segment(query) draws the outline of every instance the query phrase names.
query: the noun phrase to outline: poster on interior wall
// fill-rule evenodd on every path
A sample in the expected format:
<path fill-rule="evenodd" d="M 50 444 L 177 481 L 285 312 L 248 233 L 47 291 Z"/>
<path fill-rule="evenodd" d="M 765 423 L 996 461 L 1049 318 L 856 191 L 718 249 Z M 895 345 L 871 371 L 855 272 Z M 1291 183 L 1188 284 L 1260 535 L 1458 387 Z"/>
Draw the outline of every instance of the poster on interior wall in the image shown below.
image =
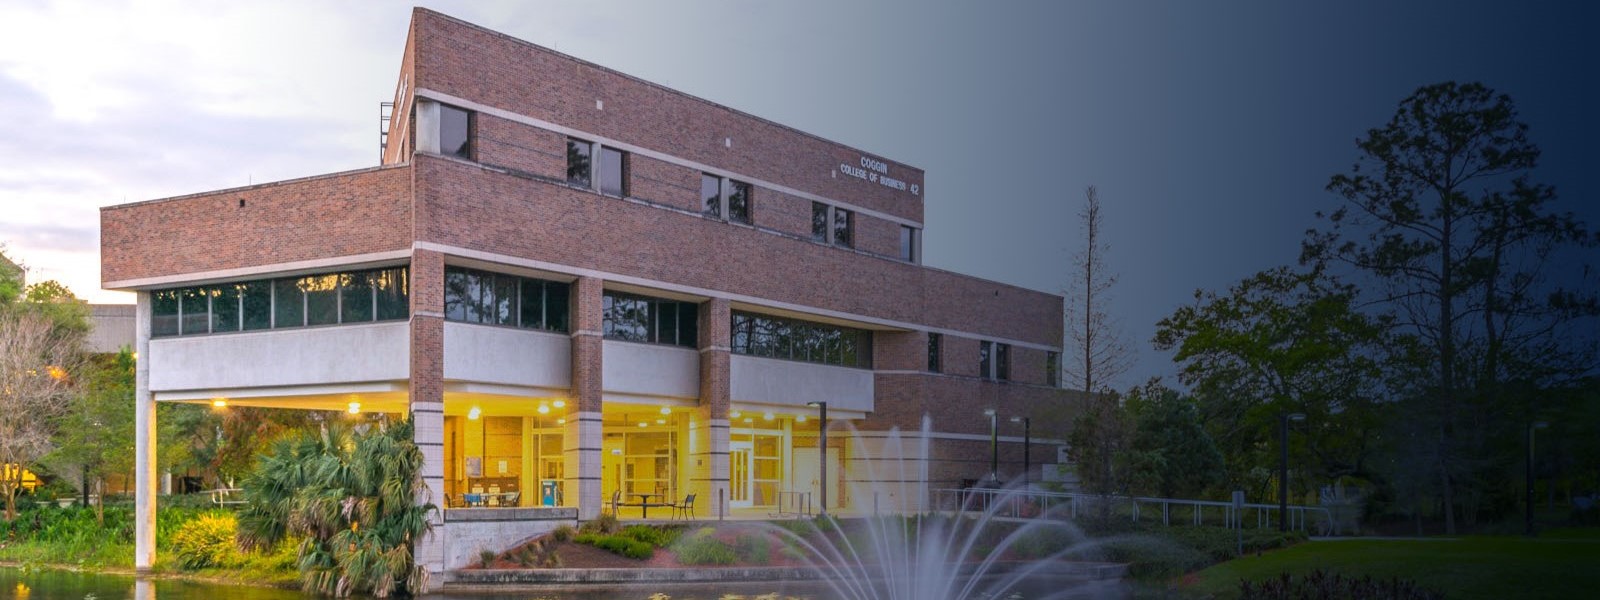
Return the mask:
<path fill-rule="evenodd" d="M 466 472 L 468 477 L 482 477 L 482 457 L 466 457 Z"/>

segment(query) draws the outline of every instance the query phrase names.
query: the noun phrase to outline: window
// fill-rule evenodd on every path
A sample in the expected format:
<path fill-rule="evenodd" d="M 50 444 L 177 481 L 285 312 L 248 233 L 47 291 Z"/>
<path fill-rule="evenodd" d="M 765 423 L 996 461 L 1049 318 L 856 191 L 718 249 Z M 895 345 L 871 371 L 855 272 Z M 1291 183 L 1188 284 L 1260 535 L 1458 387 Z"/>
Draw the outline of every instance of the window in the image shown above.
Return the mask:
<path fill-rule="evenodd" d="M 985 341 L 981 341 L 979 351 L 979 369 L 980 377 L 987 379 L 993 379 L 993 363 L 992 359 L 993 351 L 993 342 Z"/>
<path fill-rule="evenodd" d="M 606 291 L 603 297 L 603 334 L 606 338 L 627 341 L 668 344 L 695 348 L 698 341 L 698 305 L 694 303 L 655 298 L 618 292 Z"/>
<path fill-rule="evenodd" d="M 592 187 L 592 163 L 591 156 L 593 148 L 591 142 L 574 138 L 567 138 L 567 181 L 571 184 L 587 188 Z"/>
<path fill-rule="evenodd" d="M 703 202 L 703 212 L 709 216 L 720 217 L 721 213 L 720 178 L 702 173 L 701 195 Z"/>
<path fill-rule="evenodd" d="M 1045 367 L 1047 384 L 1053 387 L 1060 387 L 1061 366 L 1059 353 L 1054 351 L 1046 351 L 1046 363 Z"/>
<path fill-rule="evenodd" d="M 900 259 L 907 262 L 914 263 L 920 263 L 919 251 L 918 229 L 908 226 L 901 226 L 900 233 Z"/>
<path fill-rule="evenodd" d="M 152 292 L 152 336 L 159 337 L 300 327 L 311 325 L 366 322 L 405 319 L 410 315 L 406 266 L 385 269 L 335 273 L 163 290 Z"/>
<path fill-rule="evenodd" d="M 871 368 L 871 332 L 852 328 L 735 311 L 732 317 L 732 349 L 735 353 L 843 366 Z"/>
<path fill-rule="evenodd" d="M 829 238 L 829 205 L 818 202 L 812 202 L 812 236 L 813 240 L 826 243 Z"/>
<path fill-rule="evenodd" d="M 995 344 L 996 357 L 995 364 L 996 369 L 994 379 L 1002 381 L 1009 381 L 1010 349 L 1010 344 Z"/>
<path fill-rule="evenodd" d="M 567 309 L 570 286 L 566 283 L 448 266 L 445 273 L 445 316 L 446 320 L 563 332 L 567 331 Z"/>
<path fill-rule="evenodd" d="M 929 372 L 936 373 L 942 372 L 941 352 L 942 338 L 941 334 L 931 332 L 928 333 L 927 356 L 927 368 Z"/>
<path fill-rule="evenodd" d="M 728 220 L 747 224 L 751 223 L 750 212 L 751 186 L 747 183 L 702 173 L 701 194 L 704 215 L 715 217 L 727 216 Z"/>
<path fill-rule="evenodd" d="M 471 159 L 470 113 L 464 110 L 446 105 L 440 105 L 440 153 L 447 155 L 452 155 Z"/>
<path fill-rule="evenodd" d="M 608 147 L 601 147 L 600 179 L 601 183 L 600 191 L 604 194 L 621 197 L 627 196 L 626 179 L 627 155 L 622 151 Z"/>
<path fill-rule="evenodd" d="M 834 207 L 833 212 L 834 216 L 833 221 L 833 243 L 837 245 L 849 248 L 853 246 L 853 215 L 850 211 L 841 209 Z"/>

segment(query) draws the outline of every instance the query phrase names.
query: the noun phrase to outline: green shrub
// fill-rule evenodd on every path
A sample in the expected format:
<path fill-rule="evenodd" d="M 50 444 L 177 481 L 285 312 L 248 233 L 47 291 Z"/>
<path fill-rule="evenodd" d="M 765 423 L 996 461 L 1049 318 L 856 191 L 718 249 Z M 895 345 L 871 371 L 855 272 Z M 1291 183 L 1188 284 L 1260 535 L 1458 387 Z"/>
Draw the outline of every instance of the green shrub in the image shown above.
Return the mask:
<path fill-rule="evenodd" d="M 711 535 L 713 529 L 703 528 L 690 535 L 681 537 L 673 549 L 682 565 L 724 565 L 736 563 L 738 559 L 733 547 Z"/>
<path fill-rule="evenodd" d="M 677 540 L 682 533 L 683 528 L 675 526 L 630 525 L 624 528 L 621 533 L 623 535 L 658 548 L 668 547 Z"/>
<path fill-rule="evenodd" d="M 234 543 L 238 525 L 232 514 L 203 515 L 182 525 L 173 533 L 170 545 L 181 568 L 192 570 L 213 567 L 227 567 L 241 564 L 244 560 Z"/>
<path fill-rule="evenodd" d="M 576 528 L 570 525 L 563 524 L 555 528 L 551 533 L 551 537 L 557 542 L 566 542 L 572 540 L 577 532 Z"/>
<path fill-rule="evenodd" d="M 1012 542 L 1011 549 L 1019 555 L 1025 558 L 1035 559 L 1047 557 L 1062 551 L 1071 546 L 1074 540 L 1069 530 L 1065 528 L 1044 526 L 1036 528 L 1022 534 Z"/>
<path fill-rule="evenodd" d="M 622 529 L 620 524 L 615 515 L 607 514 L 602 514 L 597 518 L 583 523 L 579 530 L 580 532 L 585 533 L 611 535 L 619 533 Z"/>
<path fill-rule="evenodd" d="M 586 533 L 577 535 L 573 540 L 574 542 L 593 546 L 621 556 L 637 559 L 648 559 L 653 556 L 654 548 L 648 543 L 639 541 L 623 535 L 607 535 L 591 533 Z"/>
<path fill-rule="evenodd" d="M 1387 580 L 1375 580 L 1369 576 L 1361 578 L 1349 577 L 1327 573 L 1319 569 L 1298 578 L 1284 572 L 1278 577 L 1257 582 L 1241 581 L 1239 599 L 1244 600 L 1283 600 L 1305 598 L 1315 598 L 1323 600 L 1361 600 L 1379 598 L 1394 600 L 1438 600 L 1444 598 L 1443 594 L 1437 591 L 1420 587 L 1414 581 L 1395 578 Z"/>
<path fill-rule="evenodd" d="M 735 539 L 734 546 L 735 554 L 741 562 L 748 564 L 765 565 L 770 562 L 770 551 L 768 541 L 762 536 L 747 534 L 740 534 Z"/>

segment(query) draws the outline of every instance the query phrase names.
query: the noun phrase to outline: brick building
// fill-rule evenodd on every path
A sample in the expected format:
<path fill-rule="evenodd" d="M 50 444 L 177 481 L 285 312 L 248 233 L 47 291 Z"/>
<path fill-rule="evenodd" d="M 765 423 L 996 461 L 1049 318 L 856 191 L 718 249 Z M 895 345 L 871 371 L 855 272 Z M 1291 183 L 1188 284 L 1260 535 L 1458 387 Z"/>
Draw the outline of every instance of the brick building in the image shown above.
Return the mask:
<path fill-rule="evenodd" d="M 1002 480 L 1022 476 L 1023 430 L 1008 417 L 1033 417 L 1033 480 L 1059 449 L 1067 396 L 1056 384 L 1063 324 L 1061 297 L 922 266 L 923 171 L 420 8 L 410 25 L 380 167 L 111 207 L 101 212 L 104 287 L 138 292 L 140 490 L 154 490 L 154 403 L 171 401 L 389 414 L 414 420 L 433 501 L 446 509 L 418 559 L 436 570 L 460 566 L 482 547 L 518 542 L 546 504 L 573 508 L 582 520 L 623 504 L 679 504 L 693 493 L 697 518 L 760 516 L 825 504 L 836 512 L 926 508 L 929 499 L 901 482 L 953 487 L 989 477 L 996 459 Z M 830 423 L 828 448 L 819 448 L 819 410 L 824 401 Z M 147 565 L 155 549 L 142 532 L 139 562 Z"/>

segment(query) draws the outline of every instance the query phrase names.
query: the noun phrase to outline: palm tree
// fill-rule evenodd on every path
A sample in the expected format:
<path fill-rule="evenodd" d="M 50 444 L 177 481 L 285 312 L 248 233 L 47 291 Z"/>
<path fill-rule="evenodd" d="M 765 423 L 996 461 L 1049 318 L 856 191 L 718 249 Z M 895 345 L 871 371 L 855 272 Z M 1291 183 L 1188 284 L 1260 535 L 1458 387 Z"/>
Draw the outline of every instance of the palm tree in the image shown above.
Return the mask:
<path fill-rule="evenodd" d="M 427 514 L 437 508 L 430 503 L 417 504 L 416 499 L 427 496 L 420 477 L 422 455 L 412 441 L 412 425 L 381 420 L 355 430 L 337 423 L 323 425 L 316 431 L 303 431 L 275 443 L 243 485 L 249 504 L 240 514 L 238 541 L 246 549 L 268 547 L 292 538 L 301 538 L 298 563 L 304 591 L 343 597 L 358 592 L 370 592 L 374 597 L 387 597 L 398 591 L 420 591 L 426 588 L 426 572 L 413 561 L 413 544 L 430 530 Z"/>

